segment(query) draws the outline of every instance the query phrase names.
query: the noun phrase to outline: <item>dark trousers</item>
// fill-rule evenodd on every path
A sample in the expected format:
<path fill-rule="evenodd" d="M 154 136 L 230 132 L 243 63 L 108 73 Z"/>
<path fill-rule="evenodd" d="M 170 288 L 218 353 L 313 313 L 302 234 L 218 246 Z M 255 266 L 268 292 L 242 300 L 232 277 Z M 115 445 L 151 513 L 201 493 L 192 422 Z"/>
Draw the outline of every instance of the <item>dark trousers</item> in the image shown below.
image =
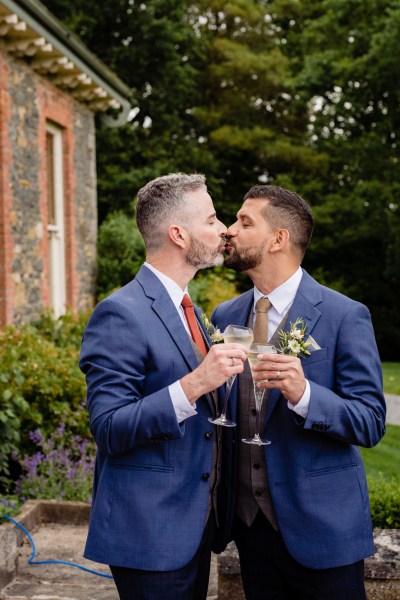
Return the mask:
<path fill-rule="evenodd" d="M 211 549 L 216 528 L 214 512 L 212 511 L 207 523 L 199 548 L 192 560 L 186 566 L 174 571 L 146 571 L 109 565 L 121 600 L 205 600 L 207 595 L 210 569 Z M 157 553 L 157 547 L 153 551 Z"/>
<path fill-rule="evenodd" d="M 247 600 L 366 600 L 366 596 L 364 584 L 364 560 L 350 565 L 328 569 L 316 570 L 305 567 L 294 560 L 287 550 L 280 533 L 274 530 L 264 515 L 259 511 L 251 527 L 246 526 L 240 518 L 236 515 L 234 526 L 234 539 L 239 553 L 243 586 Z"/>

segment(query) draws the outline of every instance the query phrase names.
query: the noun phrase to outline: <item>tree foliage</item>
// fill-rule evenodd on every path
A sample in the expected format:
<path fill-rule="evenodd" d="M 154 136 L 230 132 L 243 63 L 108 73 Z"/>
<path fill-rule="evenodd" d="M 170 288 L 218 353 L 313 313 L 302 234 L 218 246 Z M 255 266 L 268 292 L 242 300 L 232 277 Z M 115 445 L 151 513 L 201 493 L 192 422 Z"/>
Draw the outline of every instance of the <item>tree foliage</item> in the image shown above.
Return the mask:
<path fill-rule="evenodd" d="M 86 44 L 132 88 L 132 105 L 136 108 L 129 123 L 117 130 L 103 128 L 99 120 L 97 133 L 100 219 L 104 220 L 110 211 L 122 210 L 128 213 L 138 189 L 152 177 L 176 170 L 205 172 L 220 217 L 230 223 L 247 189 L 258 182 L 267 182 L 295 189 L 311 204 L 316 220 L 315 234 L 305 261 L 306 268 L 321 281 L 361 301 L 370 307 L 382 357 L 395 359 L 399 356 L 400 318 L 396 302 L 400 292 L 400 221 L 397 195 L 400 185 L 398 138 L 400 116 L 398 43 L 400 24 L 400 1 L 396 0 L 198 0 L 190 2 L 183 0 L 103 0 L 100 11 L 95 0 L 45 0 L 45 5 L 77 33 Z"/>

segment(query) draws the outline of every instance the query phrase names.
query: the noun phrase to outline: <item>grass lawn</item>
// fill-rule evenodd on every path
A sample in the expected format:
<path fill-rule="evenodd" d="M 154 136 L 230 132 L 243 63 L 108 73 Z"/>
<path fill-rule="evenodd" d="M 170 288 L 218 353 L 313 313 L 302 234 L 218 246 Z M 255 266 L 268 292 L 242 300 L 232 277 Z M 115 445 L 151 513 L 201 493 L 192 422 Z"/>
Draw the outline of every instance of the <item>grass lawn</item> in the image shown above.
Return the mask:
<path fill-rule="evenodd" d="M 369 449 L 361 448 L 361 451 L 367 475 L 374 478 L 378 478 L 382 475 L 385 480 L 389 481 L 393 479 L 400 485 L 400 426 L 392 425 L 387 425 L 386 434 L 376 447 Z"/>
<path fill-rule="evenodd" d="M 400 363 L 390 362 L 383 362 L 382 365 L 384 386 L 384 392 L 390 394 L 400 394 Z"/>

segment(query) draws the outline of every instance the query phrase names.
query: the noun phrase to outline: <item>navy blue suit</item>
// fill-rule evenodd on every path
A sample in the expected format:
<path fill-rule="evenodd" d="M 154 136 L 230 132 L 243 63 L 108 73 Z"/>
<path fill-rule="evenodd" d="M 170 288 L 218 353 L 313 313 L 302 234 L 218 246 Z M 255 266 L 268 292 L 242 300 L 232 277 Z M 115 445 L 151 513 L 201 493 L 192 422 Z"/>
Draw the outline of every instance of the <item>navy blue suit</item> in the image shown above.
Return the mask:
<path fill-rule="evenodd" d="M 381 366 L 368 310 L 365 306 L 319 284 L 305 272 L 288 316 L 287 327 L 299 317 L 304 318 L 308 332 L 322 348 L 312 352 L 310 356 L 301 359 L 305 376 L 310 382 L 311 394 L 308 414 L 305 420 L 290 410 L 278 390 L 271 390 L 265 420 L 261 429 L 266 437 L 273 442 L 265 448 L 267 460 L 270 490 L 280 531 L 289 554 L 300 564 L 311 569 L 325 569 L 352 564 L 374 553 L 373 538 L 367 487 L 364 469 L 358 446 L 371 447 L 378 443 L 385 431 L 385 404 L 382 389 Z M 240 296 L 217 307 L 212 317 L 213 323 L 223 330 L 230 323 L 245 326 L 253 304 L 253 289 Z M 233 516 L 235 492 L 235 450 L 226 465 L 233 470 L 230 476 L 230 494 L 225 500 L 230 520 Z M 230 398 L 231 417 L 235 419 L 237 408 L 237 384 Z M 232 439 L 232 450 L 236 446 Z"/>
<path fill-rule="evenodd" d="M 210 480 L 213 446 L 209 431 L 215 432 L 206 418 L 214 414 L 208 397 L 199 398 L 196 404 L 197 414 L 178 425 L 168 386 L 196 368 L 198 364 L 189 336 L 167 292 L 157 277 L 144 266 L 134 280 L 101 302 L 95 309 L 84 334 L 80 364 L 87 380 L 91 432 L 98 447 L 92 508 L 85 557 L 98 562 L 134 569 L 154 571 L 173 571 L 187 565 L 198 549 L 206 523 L 209 506 Z"/>

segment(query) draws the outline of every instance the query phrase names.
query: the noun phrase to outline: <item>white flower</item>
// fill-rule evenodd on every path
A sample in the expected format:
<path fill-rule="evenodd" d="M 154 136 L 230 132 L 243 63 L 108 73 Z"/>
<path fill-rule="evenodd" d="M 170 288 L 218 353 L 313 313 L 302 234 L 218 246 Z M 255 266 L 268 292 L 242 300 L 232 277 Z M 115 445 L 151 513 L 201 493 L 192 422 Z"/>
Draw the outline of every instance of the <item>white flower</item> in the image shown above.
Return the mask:
<path fill-rule="evenodd" d="M 280 339 L 280 347 L 279 349 L 281 353 L 298 357 L 303 357 L 311 355 L 307 347 L 311 346 L 311 341 L 304 341 L 306 330 L 306 326 L 302 318 L 298 317 L 294 323 L 290 323 L 290 328 L 288 332 L 281 330 L 278 332 Z"/>
<path fill-rule="evenodd" d="M 291 353 L 298 355 L 301 351 L 301 347 L 298 341 L 294 339 L 289 339 L 287 345 Z"/>
<path fill-rule="evenodd" d="M 224 339 L 222 334 L 219 328 L 216 328 L 214 332 L 210 334 L 210 338 L 213 343 L 213 344 L 223 342 Z"/>
<path fill-rule="evenodd" d="M 206 314 L 202 312 L 201 317 L 202 321 L 213 344 L 222 343 L 224 340 L 223 335 L 220 330 L 220 329 L 215 327 L 209 320 Z"/>
<path fill-rule="evenodd" d="M 290 330 L 290 335 L 294 338 L 298 340 L 299 340 L 303 339 L 304 335 L 304 330 L 299 329 L 292 327 L 291 332 Z"/>

